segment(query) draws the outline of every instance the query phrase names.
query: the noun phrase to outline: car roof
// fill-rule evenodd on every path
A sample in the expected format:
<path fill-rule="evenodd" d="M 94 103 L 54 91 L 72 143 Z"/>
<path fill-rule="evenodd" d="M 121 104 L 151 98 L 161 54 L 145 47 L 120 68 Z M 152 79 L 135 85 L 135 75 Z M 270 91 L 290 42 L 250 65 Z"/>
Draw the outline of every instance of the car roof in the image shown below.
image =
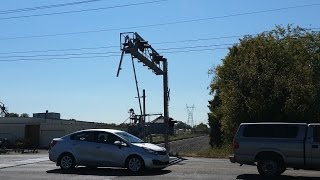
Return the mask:
<path fill-rule="evenodd" d="M 124 131 L 113 129 L 85 129 L 83 130 L 82 130 L 74 132 L 75 133 L 81 132 L 92 131 L 100 131 L 101 132 L 102 131 L 111 133 L 124 132 Z"/>

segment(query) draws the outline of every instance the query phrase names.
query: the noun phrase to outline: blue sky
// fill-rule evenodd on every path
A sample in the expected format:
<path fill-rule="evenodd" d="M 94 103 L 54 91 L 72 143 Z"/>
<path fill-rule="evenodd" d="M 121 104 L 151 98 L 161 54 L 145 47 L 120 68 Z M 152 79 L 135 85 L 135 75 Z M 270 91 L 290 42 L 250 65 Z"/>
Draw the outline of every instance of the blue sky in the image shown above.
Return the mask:
<path fill-rule="evenodd" d="M 275 0 L 263 1 L 249 0 L 245 1 L 227 0 L 222 1 L 204 0 L 170 0 L 132 6 L 95 11 L 46 16 L 24 18 L 4 19 L 10 17 L 106 7 L 153 1 L 149 0 L 129 1 L 103 0 L 86 4 L 19 13 L 5 14 L 1 13 L 6 10 L 72 2 L 76 0 L 30 0 L 26 1 L 18 0 L 3 0 L 0 7 L 0 70 L 1 75 L 0 100 L 8 107 L 10 112 L 23 113 L 45 112 L 45 110 L 61 113 L 62 118 L 68 119 L 72 118 L 80 120 L 121 124 L 129 115 L 128 110 L 133 107 L 138 113 L 138 104 L 130 56 L 125 56 L 120 77 L 116 77 L 120 54 L 119 33 L 124 32 L 137 32 L 143 37 L 161 54 L 168 59 L 169 70 L 170 105 L 169 110 L 170 116 L 177 120 L 186 122 L 188 116 L 186 108 L 186 104 L 195 106 L 194 115 L 195 124 L 202 122 L 207 123 L 208 100 L 212 99 L 207 88 L 210 83 L 212 77 L 207 73 L 210 68 L 220 64 L 222 59 L 227 55 L 229 44 L 239 43 L 239 37 L 231 38 L 214 39 L 199 41 L 184 41 L 194 39 L 204 39 L 249 34 L 254 34 L 273 29 L 277 25 L 293 24 L 308 28 L 320 28 L 319 16 L 320 4 L 318 0 Z M 145 89 L 146 93 L 147 113 L 163 113 L 163 103 L 162 76 L 157 76 L 140 63 L 136 63 L 137 76 L 140 90 Z M 315 4 L 311 6 L 244 15 L 238 14 L 305 5 Z M 113 48 L 40 52 L 29 52 L 34 51 L 103 47 L 108 46 L 118 46 Z M 112 57 L 93 57 L 92 53 L 108 53 L 115 52 Z M 81 33 L 60 36 L 56 34 L 94 31 L 105 30 L 94 33 Z M 41 61 L 1 61 L 18 59 L 41 59 Z M 207 19 L 207 20 L 179 23 L 171 23 L 197 19 Z M 210 46 L 201 48 L 185 49 L 190 46 Z M 68 54 L 82 54 L 77 56 L 92 58 L 76 58 Z M 189 52 L 177 52 L 200 49 L 212 49 Z M 140 27 L 153 24 L 164 24 L 160 26 Z M 38 35 L 55 35 L 38 38 L 32 37 Z M 167 48 L 183 48 L 181 49 L 161 50 Z M 53 57 L 73 59 L 52 59 Z M 213 45 L 219 45 L 217 50 Z M 176 43 L 163 43 L 168 41 Z"/>

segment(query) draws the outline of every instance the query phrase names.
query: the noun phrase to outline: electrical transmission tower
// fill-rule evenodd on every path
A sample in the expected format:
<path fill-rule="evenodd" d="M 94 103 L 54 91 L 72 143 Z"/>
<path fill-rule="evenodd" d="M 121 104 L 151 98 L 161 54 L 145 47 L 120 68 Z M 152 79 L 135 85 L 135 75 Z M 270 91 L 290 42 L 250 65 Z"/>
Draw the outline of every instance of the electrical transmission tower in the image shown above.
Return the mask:
<path fill-rule="evenodd" d="M 188 117 L 187 124 L 189 124 L 192 128 L 194 126 L 193 111 L 194 113 L 195 106 L 194 105 L 190 106 L 186 105 L 187 113 L 188 113 Z"/>

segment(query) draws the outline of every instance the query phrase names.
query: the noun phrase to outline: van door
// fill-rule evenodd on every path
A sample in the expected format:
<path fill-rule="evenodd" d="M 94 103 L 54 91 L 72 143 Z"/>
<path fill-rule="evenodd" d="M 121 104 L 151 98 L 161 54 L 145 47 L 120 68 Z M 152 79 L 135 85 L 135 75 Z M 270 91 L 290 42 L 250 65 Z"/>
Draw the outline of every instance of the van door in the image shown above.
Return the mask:
<path fill-rule="evenodd" d="M 311 154 L 312 158 L 311 159 L 313 167 L 319 167 L 320 163 L 320 125 L 314 125 L 313 128 L 313 141 L 312 141 L 310 146 L 311 150 Z"/>

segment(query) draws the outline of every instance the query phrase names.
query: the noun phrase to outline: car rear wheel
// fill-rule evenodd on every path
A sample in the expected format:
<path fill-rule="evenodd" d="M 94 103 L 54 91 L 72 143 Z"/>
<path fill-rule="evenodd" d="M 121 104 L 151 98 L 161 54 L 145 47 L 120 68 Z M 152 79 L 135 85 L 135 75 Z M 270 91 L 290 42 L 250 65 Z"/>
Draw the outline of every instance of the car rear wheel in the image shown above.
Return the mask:
<path fill-rule="evenodd" d="M 70 154 L 64 154 L 62 155 L 61 155 L 59 164 L 61 168 L 61 169 L 66 170 L 73 169 L 75 166 L 75 162 L 74 157 Z"/>
<path fill-rule="evenodd" d="M 282 170 L 283 170 L 282 166 L 280 161 L 276 159 L 263 159 L 259 161 L 258 162 L 257 168 L 260 175 L 267 177 L 274 177 L 280 175 Z"/>
<path fill-rule="evenodd" d="M 128 170 L 135 173 L 138 172 L 142 171 L 144 168 L 144 163 L 142 159 L 140 157 L 136 156 L 132 156 L 128 158 L 127 161 L 127 165 L 126 165 Z"/>

